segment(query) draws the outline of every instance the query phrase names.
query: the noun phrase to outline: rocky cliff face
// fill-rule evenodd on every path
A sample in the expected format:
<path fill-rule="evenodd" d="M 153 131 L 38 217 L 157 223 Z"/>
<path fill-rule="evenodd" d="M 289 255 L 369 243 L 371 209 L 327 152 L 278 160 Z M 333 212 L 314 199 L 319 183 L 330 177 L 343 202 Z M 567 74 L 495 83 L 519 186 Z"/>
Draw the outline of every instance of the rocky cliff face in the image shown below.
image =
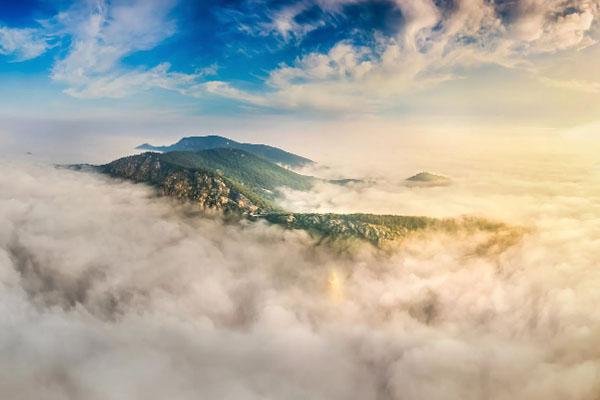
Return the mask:
<path fill-rule="evenodd" d="M 261 211 L 259 207 L 238 191 L 223 177 L 208 171 L 181 169 L 162 162 L 156 153 L 146 153 L 143 157 L 137 156 L 126 157 L 99 167 L 102 172 L 112 176 L 150 184 L 158 188 L 160 194 L 194 202 L 203 208 L 213 209 L 228 212 L 234 212 L 244 214 L 253 214 Z"/>

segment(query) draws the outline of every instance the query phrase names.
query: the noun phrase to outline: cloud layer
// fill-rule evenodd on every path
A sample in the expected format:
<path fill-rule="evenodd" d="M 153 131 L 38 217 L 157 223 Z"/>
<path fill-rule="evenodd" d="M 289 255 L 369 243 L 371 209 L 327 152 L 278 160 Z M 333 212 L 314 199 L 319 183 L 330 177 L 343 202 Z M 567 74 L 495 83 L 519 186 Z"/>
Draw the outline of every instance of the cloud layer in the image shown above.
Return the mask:
<path fill-rule="evenodd" d="M 405 210 L 424 198 L 437 199 L 439 213 L 446 207 L 447 213 L 482 212 L 481 205 L 493 200 L 495 209 L 519 210 L 521 219 L 534 229 L 519 244 L 495 255 L 479 256 L 472 251 L 480 238 L 432 235 L 413 238 L 394 251 L 384 254 L 367 246 L 342 255 L 317 246 L 302 232 L 288 232 L 261 224 L 226 224 L 217 217 L 200 216 L 193 209 L 155 198 L 148 188 L 45 166 L 3 162 L 0 193 L 0 368 L 12 371 L 0 378 L 0 394 L 8 398 L 85 399 L 118 398 L 198 398 L 262 399 L 291 398 L 336 399 L 595 399 L 600 387 L 600 355 L 597 351 L 600 316 L 594 305 L 598 303 L 600 225 L 594 216 L 600 212 L 600 196 L 594 183 L 598 172 L 586 169 L 588 164 L 566 160 L 550 168 L 542 161 L 524 177 L 518 165 L 499 174 L 481 167 L 468 184 L 448 162 L 445 169 L 459 184 L 445 188 L 401 191 L 384 206 L 359 188 L 346 190 L 360 208 Z M 344 209 L 324 188 L 313 194 L 314 208 Z"/>

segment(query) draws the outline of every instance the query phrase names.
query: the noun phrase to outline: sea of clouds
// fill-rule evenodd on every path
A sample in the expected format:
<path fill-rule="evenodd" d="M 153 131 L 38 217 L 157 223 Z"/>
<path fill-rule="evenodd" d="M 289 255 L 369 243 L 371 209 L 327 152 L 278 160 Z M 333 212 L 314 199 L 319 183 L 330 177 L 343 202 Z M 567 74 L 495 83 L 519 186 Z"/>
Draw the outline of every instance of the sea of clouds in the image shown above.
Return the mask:
<path fill-rule="evenodd" d="M 517 244 L 494 254 L 476 254 L 477 237 L 433 233 L 409 239 L 392 251 L 381 252 L 367 245 L 346 252 L 316 245 L 307 234 L 258 223 L 230 223 L 155 195 L 149 188 L 43 164 L 2 161 L 0 180 L 0 371 L 0 397 L 10 399 L 358 399 L 363 400 L 412 399 L 597 399 L 600 387 L 600 175 L 592 159 L 565 158 L 560 161 L 550 156 L 527 160 L 502 158 L 503 164 L 479 161 L 443 165 L 432 158 L 436 171 L 452 176 L 452 186 L 410 189 L 401 180 L 415 170 L 398 164 L 396 173 L 372 174 L 378 178 L 344 187 L 322 183 L 309 193 L 285 192 L 281 204 L 293 210 L 413 214 L 439 216 L 478 215 L 528 227 L 528 231 Z"/>

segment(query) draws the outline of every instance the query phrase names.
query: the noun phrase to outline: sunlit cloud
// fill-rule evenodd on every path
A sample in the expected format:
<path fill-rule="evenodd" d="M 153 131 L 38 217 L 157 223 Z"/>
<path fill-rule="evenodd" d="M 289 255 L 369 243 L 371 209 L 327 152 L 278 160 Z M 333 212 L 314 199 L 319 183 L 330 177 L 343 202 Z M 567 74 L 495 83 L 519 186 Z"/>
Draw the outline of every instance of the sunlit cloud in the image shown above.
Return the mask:
<path fill-rule="evenodd" d="M 465 70 L 483 65 L 497 65 L 507 68 L 520 68 L 535 72 L 535 65 L 530 56 L 570 49 L 580 49 L 593 45 L 597 41 L 591 25 L 598 17 L 600 8 L 597 2 L 577 3 L 538 2 L 500 5 L 481 1 L 464 1 L 445 9 L 427 0 L 414 2 L 397 1 L 397 6 L 406 18 L 396 37 L 374 37 L 373 45 L 365 51 L 364 47 L 341 42 L 326 53 L 315 52 L 298 59 L 293 65 L 285 65 L 270 72 L 267 82 L 272 90 L 267 95 L 276 103 L 292 108 L 303 106 L 338 109 L 342 101 L 351 108 L 364 109 L 366 102 L 384 103 L 405 93 L 461 77 Z M 330 96 L 336 92 L 340 98 Z"/>
<path fill-rule="evenodd" d="M 294 396 L 321 399 L 405 399 L 492 398 L 596 399 L 600 364 L 597 349 L 600 314 L 593 308 L 599 299 L 598 251 L 600 199 L 591 150 L 574 158 L 557 142 L 558 154 L 539 147 L 540 141 L 528 144 L 538 152 L 525 159 L 523 145 L 508 164 L 505 152 L 498 151 L 511 143 L 472 148 L 468 155 L 445 151 L 443 159 L 428 146 L 410 148 L 431 166 L 452 176 L 456 184 L 440 188 L 410 188 L 379 181 L 352 187 L 322 186 L 296 199 L 296 205 L 331 211 L 401 211 L 419 210 L 441 215 L 476 213 L 526 225 L 531 229 L 518 243 L 495 253 L 476 253 L 477 244 L 486 239 L 461 232 L 416 236 L 385 252 L 366 245 L 342 252 L 320 244 L 305 233 L 262 224 L 224 223 L 218 216 L 202 215 L 191 207 L 156 197 L 151 188 L 41 164 L 1 162 L 6 174 L 0 177 L 0 300 L 0 365 L 15 370 L 0 382 L 0 391 L 9 397 L 82 398 L 105 397 L 118 391 L 132 397 L 194 399 L 200 393 L 215 398 L 262 399 Z M 396 165 L 381 161 L 391 180 L 404 177 Z M 456 149 L 474 144 L 453 138 Z M 417 168 L 411 161 L 401 168 Z"/>

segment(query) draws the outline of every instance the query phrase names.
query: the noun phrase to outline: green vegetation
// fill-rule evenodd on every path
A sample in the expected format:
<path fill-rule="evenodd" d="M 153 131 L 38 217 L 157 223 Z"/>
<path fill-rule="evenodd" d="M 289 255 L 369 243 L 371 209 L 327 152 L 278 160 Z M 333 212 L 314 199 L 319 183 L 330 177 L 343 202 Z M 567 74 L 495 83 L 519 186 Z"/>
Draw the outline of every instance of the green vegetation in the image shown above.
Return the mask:
<path fill-rule="evenodd" d="M 259 195 L 272 199 L 276 190 L 283 186 L 298 190 L 308 190 L 314 182 L 314 178 L 298 174 L 274 164 L 254 155 L 241 150 L 223 148 L 195 152 L 171 152 L 158 155 L 161 161 L 180 166 L 184 168 L 206 170 L 217 173 Z"/>
<path fill-rule="evenodd" d="M 118 177 L 151 184 L 161 188 L 165 194 L 180 198 L 187 198 L 191 200 L 203 199 L 209 196 L 213 197 L 212 203 L 218 204 L 218 197 L 229 196 L 229 190 L 242 195 L 261 211 L 278 209 L 273 201 L 276 197 L 278 189 L 285 186 L 298 190 L 308 190 L 316 179 L 298 174 L 242 150 L 222 148 L 195 152 L 145 153 L 123 158 L 99 167 L 102 172 Z M 223 187 L 217 187 L 216 179 Z"/>
<path fill-rule="evenodd" d="M 477 231 L 498 232 L 508 227 L 503 224 L 492 222 L 478 218 L 440 219 L 418 216 L 381 215 L 365 214 L 326 214 L 304 213 L 270 213 L 262 217 L 272 223 L 284 226 L 291 229 L 302 229 L 322 238 L 356 238 L 366 240 L 374 244 L 401 239 L 414 232 L 426 230 L 437 230 L 452 233 L 460 231 L 473 232 Z"/>

